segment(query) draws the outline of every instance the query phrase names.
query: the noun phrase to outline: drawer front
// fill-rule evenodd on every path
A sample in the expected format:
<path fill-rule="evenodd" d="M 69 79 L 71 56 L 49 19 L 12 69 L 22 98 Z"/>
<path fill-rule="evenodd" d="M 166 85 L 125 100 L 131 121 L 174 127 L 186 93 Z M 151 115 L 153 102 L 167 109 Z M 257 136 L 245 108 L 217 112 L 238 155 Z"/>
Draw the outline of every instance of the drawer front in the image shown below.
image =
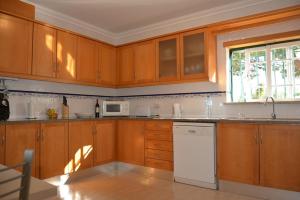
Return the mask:
<path fill-rule="evenodd" d="M 153 159 L 146 159 L 145 165 L 148 167 L 156 168 L 160 169 L 169 170 L 173 170 L 173 164 L 172 162 L 159 160 Z"/>
<path fill-rule="evenodd" d="M 173 151 L 173 143 L 169 141 L 165 141 L 151 140 L 147 140 L 146 143 L 146 148 L 151 149 L 162 150 L 169 151 Z"/>
<path fill-rule="evenodd" d="M 172 141 L 173 139 L 173 137 L 171 133 L 170 132 L 158 131 L 153 131 L 147 130 L 146 132 L 145 130 L 145 135 L 147 140 L 161 140 Z"/>
<path fill-rule="evenodd" d="M 145 154 L 146 154 L 146 158 L 150 158 L 155 159 L 169 161 L 173 161 L 173 152 L 167 151 L 156 150 L 150 149 L 146 149 Z"/>
<path fill-rule="evenodd" d="M 172 121 L 146 121 L 145 126 L 146 129 L 149 130 L 167 131 L 172 131 Z"/>

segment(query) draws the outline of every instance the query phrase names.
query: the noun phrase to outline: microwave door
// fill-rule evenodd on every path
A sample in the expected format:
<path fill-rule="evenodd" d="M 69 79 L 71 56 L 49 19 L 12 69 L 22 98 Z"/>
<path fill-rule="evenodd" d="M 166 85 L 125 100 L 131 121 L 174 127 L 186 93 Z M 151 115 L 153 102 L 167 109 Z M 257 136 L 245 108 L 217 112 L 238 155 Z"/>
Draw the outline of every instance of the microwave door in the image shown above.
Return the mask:
<path fill-rule="evenodd" d="M 119 104 L 107 104 L 106 107 L 106 112 L 111 113 L 116 113 L 117 114 L 121 112 L 121 105 Z"/>

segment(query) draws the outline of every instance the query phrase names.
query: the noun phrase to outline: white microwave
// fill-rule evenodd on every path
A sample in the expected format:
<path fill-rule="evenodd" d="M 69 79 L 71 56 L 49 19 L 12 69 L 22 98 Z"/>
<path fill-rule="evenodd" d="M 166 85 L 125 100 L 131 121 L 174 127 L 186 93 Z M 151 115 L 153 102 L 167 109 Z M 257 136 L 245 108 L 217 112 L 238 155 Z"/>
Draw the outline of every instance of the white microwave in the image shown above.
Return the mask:
<path fill-rule="evenodd" d="M 129 116 L 129 102 L 127 101 L 103 101 L 102 106 L 103 116 Z"/>

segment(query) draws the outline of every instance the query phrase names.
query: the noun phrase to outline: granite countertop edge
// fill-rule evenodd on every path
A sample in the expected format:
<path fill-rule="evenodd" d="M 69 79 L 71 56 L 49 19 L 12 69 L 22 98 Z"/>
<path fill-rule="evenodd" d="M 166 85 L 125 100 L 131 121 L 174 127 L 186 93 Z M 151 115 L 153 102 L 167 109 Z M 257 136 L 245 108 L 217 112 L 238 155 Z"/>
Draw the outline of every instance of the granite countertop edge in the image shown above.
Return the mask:
<path fill-rule="evenodd" d="M 12 119 L 5 121 L 0 121 L 0 124 L 24 123 L 41 123 L 62 122 L 83 121 L 87 121 L 91 120 L 95 121 L 108 120 L 170 120 L 174 122 L 192 122 L 201 123 L 199 122 L 208 123 L 228 122 L 247 123 L 257 123 L 274 124 L 279 123 L 296 124 L 300 124 L 300 119 L 278 119 L 272 120 L 274 119 L 260 118 L 225 118 L 227 117 L 219 118 L 179 118 L 165 117 L 161 118 L 157 117 L 136 117 L 130 116 L 128 117 L 112 117 L 90 118 L 80 118 L 58 119 Z"/>

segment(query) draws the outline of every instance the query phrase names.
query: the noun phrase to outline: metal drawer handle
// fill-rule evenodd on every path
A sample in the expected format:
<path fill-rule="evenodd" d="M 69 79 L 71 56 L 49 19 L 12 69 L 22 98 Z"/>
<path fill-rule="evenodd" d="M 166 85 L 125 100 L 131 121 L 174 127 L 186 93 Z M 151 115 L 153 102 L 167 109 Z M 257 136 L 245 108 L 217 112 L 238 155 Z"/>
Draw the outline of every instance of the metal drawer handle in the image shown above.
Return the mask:
<path fill-rule="evenodd" d="M 188 130 L 189 133 L 196 133 L 196 131 L 194 130 Z"/>

